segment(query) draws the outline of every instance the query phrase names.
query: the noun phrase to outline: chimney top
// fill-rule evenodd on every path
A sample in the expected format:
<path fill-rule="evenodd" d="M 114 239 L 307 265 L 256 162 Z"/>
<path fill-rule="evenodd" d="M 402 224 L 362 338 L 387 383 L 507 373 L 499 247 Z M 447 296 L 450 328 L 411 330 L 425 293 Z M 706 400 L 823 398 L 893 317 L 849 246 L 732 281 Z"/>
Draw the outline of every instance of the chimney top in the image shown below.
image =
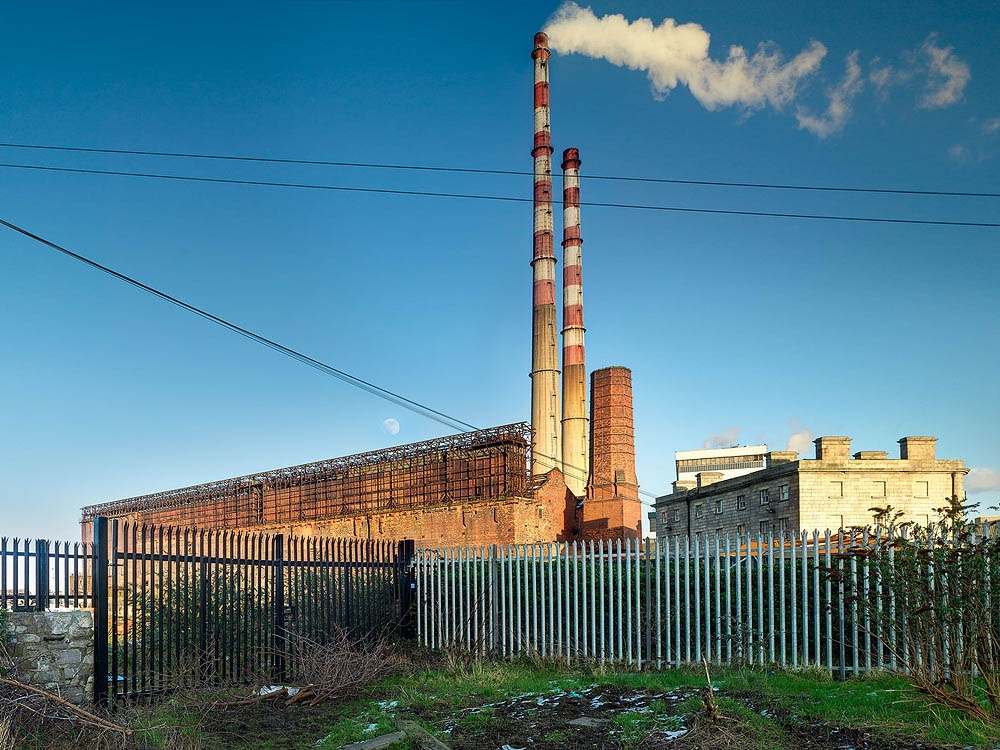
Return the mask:
<path fill-rule="evenodd" d="M 937 438 L 930 436 L 907 436 L 900 439 L 898 442 L 900 446 L 900 459 L 905 460 L 935 460 L 935 445 Z"/>
<path fill-rule="evenodd" d="M 816 460 L 845 462 L 850 459 L 850 450 L 851 438 L 843 436 L 823 436 L 814 440 L 816 456 Z"/>
<path fill-rule="evenodd" d="M 564 150 L 563 155 L 563 161 L 561 165 L 561 169 L 574 168 L 579 168 L 581 162 L 579 156 L 579 149 L 571 147 Z"/>
<path fill-rule="evenodd" d="M 534 37 L 534 43 L 536 48 L 548 48 L 548 37 L 546 33 L 542 32 L 537 32 Z"/>

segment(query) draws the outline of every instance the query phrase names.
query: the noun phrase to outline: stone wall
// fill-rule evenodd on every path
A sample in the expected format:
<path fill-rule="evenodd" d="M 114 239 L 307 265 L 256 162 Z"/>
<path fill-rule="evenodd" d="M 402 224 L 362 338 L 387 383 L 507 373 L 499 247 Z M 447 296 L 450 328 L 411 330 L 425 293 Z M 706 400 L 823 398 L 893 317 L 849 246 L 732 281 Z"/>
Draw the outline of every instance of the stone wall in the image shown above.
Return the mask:
<path fill-rule="evenodd" d="M 860 451 L 850 455 L 850 437 L 820 437 L 816 439 L 816 458 L 794 460 L 795 453 L 773 452 L 767 454 L 767 468 L 738 477 L 719 481 L 719 474 L 701 472 L 697 486 L 676 481 L 675 493 L 656 499 L 656 532 L 662 536 L 741 532 L 753 534 L 775 531 L 823 530 L 872 524 L 872 508 L 890 506 L 903 513 L 903 519 L 923 523 L 939 519 L 936 509 L 945 506 L 949 497 L 964 498 L 963 479 L 968 470 L 961 459 L 936 459 L 933 437 L 905 437 L 899 440 L 901 459 L 888 459 L 886 451 Z"/>
<path fill-rule="evenodd" d="M 85 706 L 92 702 L 94 677 L 94 639 L 92 614 L 85 610 L 42 612 L 13 612 L 8 614 L 12 652 L 18 673 L 26 682 L 55 694 L 76 705 Z"/>

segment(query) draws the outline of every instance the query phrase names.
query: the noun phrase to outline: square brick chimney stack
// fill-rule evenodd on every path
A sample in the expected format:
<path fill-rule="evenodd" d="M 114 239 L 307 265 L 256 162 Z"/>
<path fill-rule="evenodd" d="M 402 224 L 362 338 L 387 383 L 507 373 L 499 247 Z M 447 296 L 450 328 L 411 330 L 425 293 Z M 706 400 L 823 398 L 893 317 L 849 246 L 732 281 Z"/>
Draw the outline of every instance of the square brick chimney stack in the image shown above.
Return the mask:
<path fill-rule="evenodd" d="M 581 532 L 584 539 L 616 539 L 641 537 L 641 511 L 635 467 L 635 456 L 631 373 L 627 367 L 616 366 L 596 370 L 591 373 L 591 407 L 590 474 L 587 486 L 586 498 L 583 502 Z"/>

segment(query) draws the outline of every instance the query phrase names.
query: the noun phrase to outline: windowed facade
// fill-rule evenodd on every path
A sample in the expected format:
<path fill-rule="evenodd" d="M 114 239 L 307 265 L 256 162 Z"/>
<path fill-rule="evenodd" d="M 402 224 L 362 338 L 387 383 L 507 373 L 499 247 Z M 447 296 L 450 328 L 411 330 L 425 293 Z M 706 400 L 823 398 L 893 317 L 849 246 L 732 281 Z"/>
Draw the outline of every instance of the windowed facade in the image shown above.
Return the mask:
<path fill-rule="evenodd" d="M 737 527 L 737 534 L 742 536 L 746 534 L 746 525 L 744 524 L 738 524 Z"/>
<path fill-rule="evenodd" d="M 677 508 L 680 512 L 680 522 L 670 526 L 669 533 L 712 535 L 719 526 L 728 534 L 740 529 L 754 535 L 762 528 L 768 533 L 798 534 L 800 529 L 811 530 L 872 523 L 871 508 L 889 504 L 905 513 L 908 520 L 926 521 L 943 499 L 961 491 L 962 479 L 969 471 L 959 459 L 937 459 L 933 451 L 934 438 L 917 436 L 900 439 L 900 459 L 889 459 L 884 451 L 861 451 L 851 454 L 848 437 L 827 437 L 816 439 L 816 458 L 798 458 L 793 451 L 772 451 L 766 455 L 763 469 L 738 476 L 720 476 L 721 472 L 689 480 L 678 477 L 670 494 L 656 500 L 657 518 L 668 520 Z M 719 467 L 692 463 L 683 465 L 688 469 L 710 469 Z M 703 456 L 678 456 L 678 459 L 716 458 L 715 454 Z"/>
<path fill-rule="evenodd" d="M 760 522 L 759 527 L 760 534 L 764 534 L 768 533 L 769 529 L 769 522 L 765 520 Z"/>

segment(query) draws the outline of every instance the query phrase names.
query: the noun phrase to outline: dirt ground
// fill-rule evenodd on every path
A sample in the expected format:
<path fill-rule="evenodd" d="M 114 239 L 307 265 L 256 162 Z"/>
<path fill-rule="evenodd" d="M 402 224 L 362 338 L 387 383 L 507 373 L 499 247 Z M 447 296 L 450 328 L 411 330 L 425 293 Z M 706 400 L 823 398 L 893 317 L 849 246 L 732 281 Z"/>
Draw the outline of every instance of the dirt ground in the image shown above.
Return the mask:
<path fill-rule="evenodd" d="M 537 748 L 541 750 L 588 747 L 597 748 L 742 748 L 759 746 L 761 739 L 750 732 L 745 722 L 723 715 L 719 721 L 709 724 L 696 721 L 687 723 L 672 709 L 685 700 L 700 694 L 698 689 L 683 688 L 667 692 L 623 690 L 602 686 L 582 691 L 523 697 L 487 706 L 467 714 L 485 716 L 483 721 L 454 720 L 448 728 L 452 750 L 483 750 L 487 748 Z M 904 738 L 875 735 L 871 732 L 815 722 L 778 712 L 757 694 L 727 694 L 728 698 L 769 719 L 786 733 L 785 746 L 796 750 L 831 749 L 901 750 L 931 747 Z M 632 724 L 620 721 L 624 717 L 649 717 Z M 585 724 L 571 723 L 582 718 L 586 720 Z"/>
<path fill-rule="evenodd" d="M 794 750 L 882 750 L 933 749 L 932 745 L 904 738 L 824 723 L 786 713 L 760 694 L 723 692 L 717 693 L 765 719 L 773 734 L 763 736 L 744 719 L 727 716 L 724 703 L 719 721 L 686 720 L 677 706 L 685 701 L 688 711 L 694 702 L 701 707 L 700 689 L 687 687 L 665 692 L 594 686 L 582 690 L 526 695 L 452 713 L 446 716 L 428 711 L 401 715 L 396 718 L 415 720 L 440 736 L 454 750 L 551 750 L 571 748 L 678 750 L 725 748 L 790 748 Z M 296 707 L 265 711 L 261 705 L 256 711 L 222 712 L 205 723 L 207 747 L 237 747 L 255 744 L 249 738 L 267 739 L 269 747 L 290 748 L 313 746 L 332 722 L 331 707 L 315 709 Z"/>

